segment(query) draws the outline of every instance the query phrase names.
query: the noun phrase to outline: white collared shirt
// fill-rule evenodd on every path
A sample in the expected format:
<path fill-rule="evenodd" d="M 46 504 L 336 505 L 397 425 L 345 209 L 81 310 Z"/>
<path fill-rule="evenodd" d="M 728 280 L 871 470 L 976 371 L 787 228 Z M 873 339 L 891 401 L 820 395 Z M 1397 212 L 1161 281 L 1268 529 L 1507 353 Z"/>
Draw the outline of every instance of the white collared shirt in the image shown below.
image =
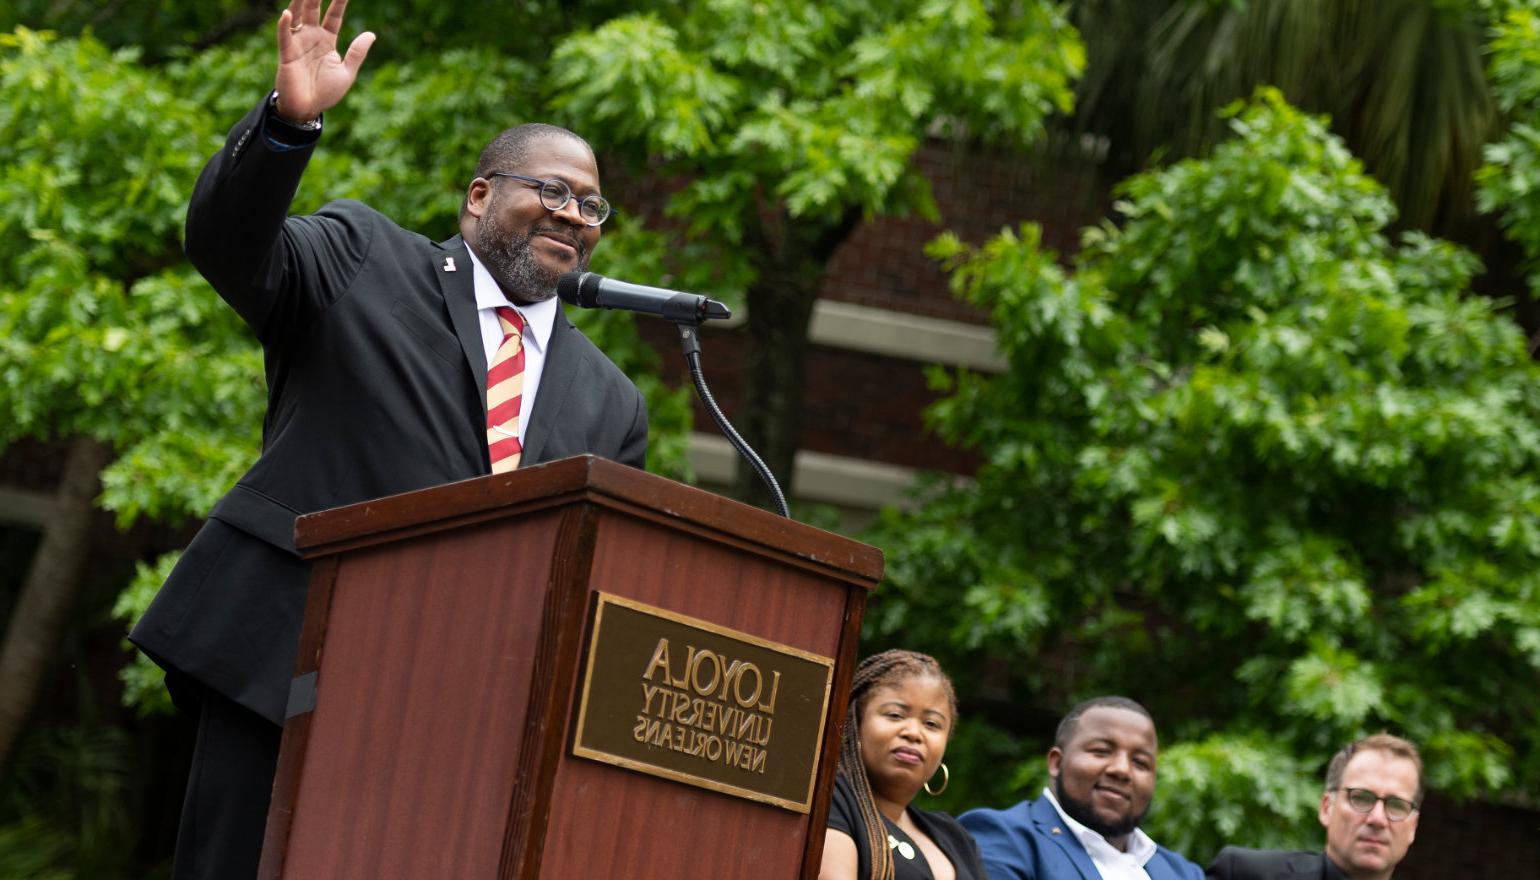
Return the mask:
<path fill-rule="evenodd" d="M 514 304 L 509 301 L 489 272 L 471 249 L 467 248 L 472 263 L 475 295 L 486 363 L 490 364 L 503 338 L 503 331 L 495 313 L 496 308 L 506 306 L 514 308 L 523 318 L 527 325 L 522 339 L 525 352 L 524 381 L 519 422 L 519 439 L 524 442 L 543 370 L 543 366 L 559 304 L 555 296 L 535 304 Z"/>
<path fill-rule="evenodd" d="M 1158 852 L 1152 839 L 1140 829 L 1136 828 L 1129 836 L 1127 852 L 1120 851 L 1101 835 L 1068 816 L 1058 802 L 1049 788 L 1045 788 L 1044 793 L 1060 817 L 1089 855 L 1103 880 L 1151 880 L 1143 866 Z"/>

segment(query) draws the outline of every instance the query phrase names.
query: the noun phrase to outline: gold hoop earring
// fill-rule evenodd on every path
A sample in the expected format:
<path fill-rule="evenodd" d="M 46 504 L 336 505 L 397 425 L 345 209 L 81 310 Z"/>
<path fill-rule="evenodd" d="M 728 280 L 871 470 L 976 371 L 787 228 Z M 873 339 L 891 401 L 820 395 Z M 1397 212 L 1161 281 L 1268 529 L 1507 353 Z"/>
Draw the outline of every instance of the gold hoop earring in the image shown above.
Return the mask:
<path fill-rule="evenodd" d="M 930 780 L 927 781 L 923 787 L 926 793 L 932 796 L 939 796 L 944 792 L 949 784 L 949 772 L 947 767 L 943 761 L 940 765 L 940 769 L 943 775 L 943 782 L 940 788 L 936 790 L 932 790 Z"/>

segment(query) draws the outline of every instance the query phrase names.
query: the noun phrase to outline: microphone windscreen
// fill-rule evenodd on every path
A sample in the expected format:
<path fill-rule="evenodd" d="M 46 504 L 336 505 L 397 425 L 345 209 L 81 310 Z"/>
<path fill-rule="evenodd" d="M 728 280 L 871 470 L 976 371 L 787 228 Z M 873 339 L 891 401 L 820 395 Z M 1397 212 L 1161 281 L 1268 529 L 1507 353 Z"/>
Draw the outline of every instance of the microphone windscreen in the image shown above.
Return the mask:
<path fill-rule="evenodd" d="M 579 292 L 582 280 L 589 273 L 577 271 L 565 273 L 559 277 L 557 284 L 557 294 L 562 301 L 570 305 L 579 305 Z"/>

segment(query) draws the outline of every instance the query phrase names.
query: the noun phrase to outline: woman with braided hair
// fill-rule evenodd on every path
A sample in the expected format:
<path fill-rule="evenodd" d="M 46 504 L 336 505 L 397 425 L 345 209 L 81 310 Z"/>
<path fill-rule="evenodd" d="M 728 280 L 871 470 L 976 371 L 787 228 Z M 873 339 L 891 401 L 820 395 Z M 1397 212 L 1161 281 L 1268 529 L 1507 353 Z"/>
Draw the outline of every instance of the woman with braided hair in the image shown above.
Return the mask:
<path fill-rule="evenodd" d="M 958 712 L 953 686 L 933 657 L 909 651 L 890 650 L 862 660 L 854 674 L 820 871 L 820 880 L 982 880 L 987 877 L 973 840 L 956 820 L 944 813 L 919 810 L 909 805 L 921 789 L 938 795 L 950 777 L 941 761 Z"/>

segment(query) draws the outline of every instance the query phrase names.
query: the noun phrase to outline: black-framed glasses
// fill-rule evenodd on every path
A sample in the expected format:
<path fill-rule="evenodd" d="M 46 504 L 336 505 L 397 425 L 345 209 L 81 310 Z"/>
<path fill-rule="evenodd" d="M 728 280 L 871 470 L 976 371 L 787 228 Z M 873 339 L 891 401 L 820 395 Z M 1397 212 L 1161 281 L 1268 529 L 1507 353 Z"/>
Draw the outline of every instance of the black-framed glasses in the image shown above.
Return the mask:
<path fill-rule="evenodd" d="M 1418 810 L 1418 806 L 1412 802 L 1397 796 L 1380 796 L 1373 791 L 1361 788 L 1342 788 L 1337 791 L 1345 793 L 1348 805 L 1356 812 L 1364 814 L 1372 812 L 1377 802 L 1384 801 L 1386 817 L 1392 821 L 1402 821 Z"/>
<path fill-rule="evenodd" d="M 492 171 L 489 176 L 515 179 L 538 189 L 541 202 L 546 209 L 553 212 L 560 211 L 575 197 L 568 185 L 560 179 L 541 179 L 500 171 Z M 578 199 L 579 214 L 586 225 L 596 227 L 602 224 L 611 214 L 611 207 L 607 200 L 596 193 Z"/>

